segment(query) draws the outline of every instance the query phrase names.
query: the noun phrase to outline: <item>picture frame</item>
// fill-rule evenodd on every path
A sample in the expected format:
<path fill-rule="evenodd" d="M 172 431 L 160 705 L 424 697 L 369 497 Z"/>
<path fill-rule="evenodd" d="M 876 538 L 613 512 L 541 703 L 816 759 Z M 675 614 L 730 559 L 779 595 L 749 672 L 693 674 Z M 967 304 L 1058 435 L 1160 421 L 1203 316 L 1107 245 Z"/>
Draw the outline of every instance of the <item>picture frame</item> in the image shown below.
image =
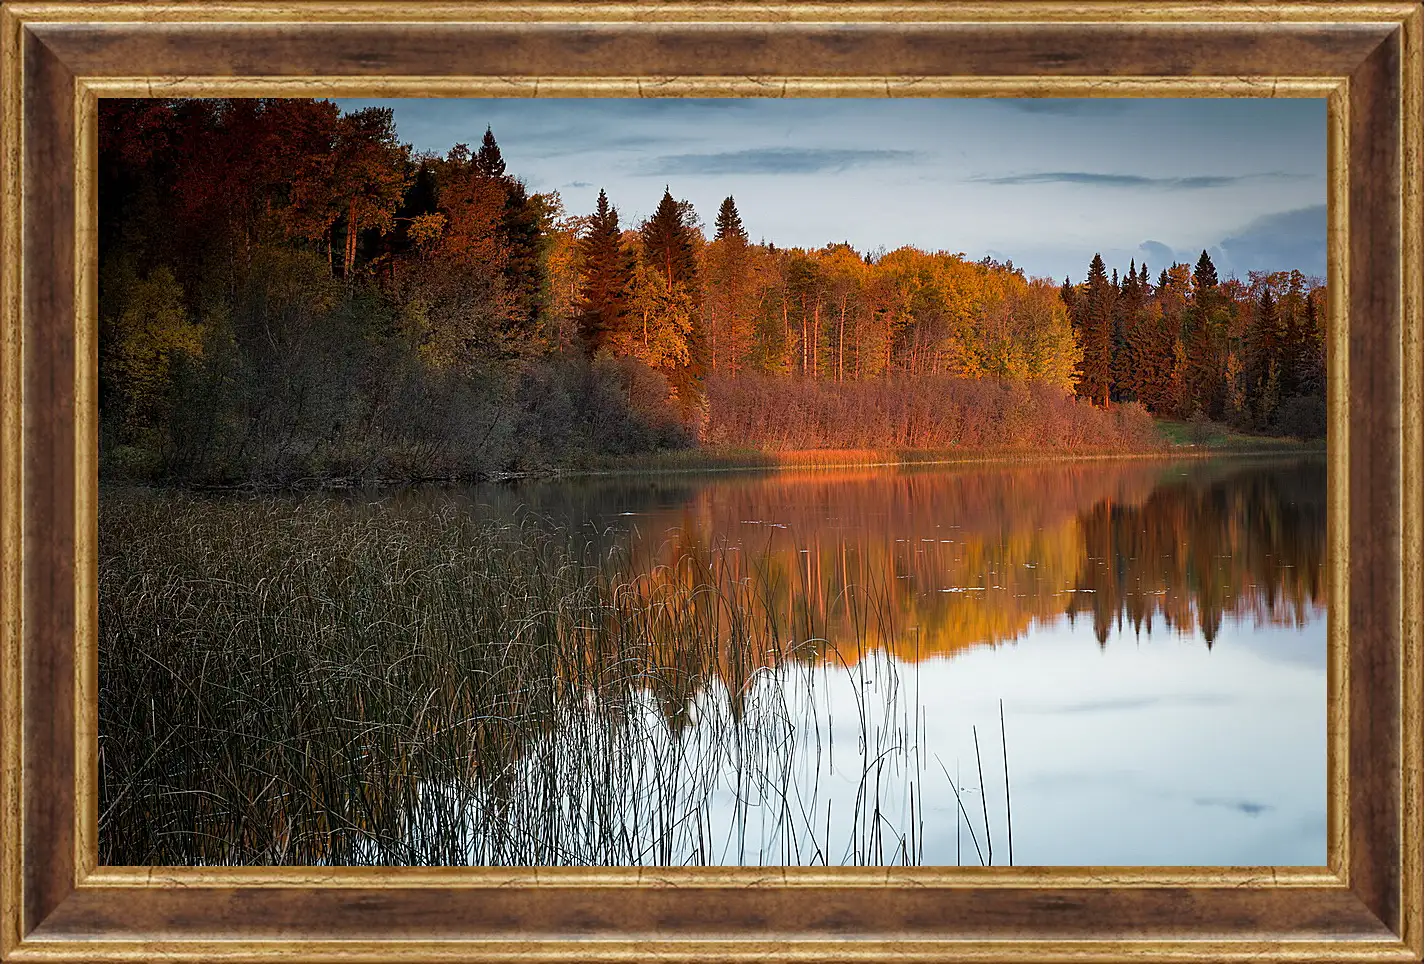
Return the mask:
<path fill-rule="evenodd" d="M 809 3 L 397 2 L 345 0 L 6 3 L 0 12 L 0 585 L 0 761 L 0 953 L 6 961 L 131 960 L 865 960 L 1421 960 L 1422 484 L 1422 7 L 1406 2 L 977 2 L 861 0 L 836 6 Z M 97 705 L 96 99 L 123 96 L 455 96 L 1310 96 L 1329 100 L 1328 563 L 1328 865 L 1320 868 L 529 868 L 126 868 L 97 866 Z"/>

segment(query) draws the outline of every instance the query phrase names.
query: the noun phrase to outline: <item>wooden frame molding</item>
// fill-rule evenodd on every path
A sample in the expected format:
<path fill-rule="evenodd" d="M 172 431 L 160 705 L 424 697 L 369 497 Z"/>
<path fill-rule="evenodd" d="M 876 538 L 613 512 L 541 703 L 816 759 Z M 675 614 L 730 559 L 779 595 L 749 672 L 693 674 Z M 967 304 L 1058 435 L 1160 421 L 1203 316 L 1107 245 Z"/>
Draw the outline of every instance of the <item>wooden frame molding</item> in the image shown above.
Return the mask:
<path fill-rule="evenodd" d="M 242 961 L 544 960 L 1154 960 L 1421 961 L 1422 325 L 1422 6 L 1406 2 L 954 2 L 857 0 L 847 3 L 389 3 L 383 0 L 126 3 L 5 1 L 0 8 L 0 707 L 0 953 L 6 962 L 174 959 Z M 1328 866 L 1320 868 L 507 869 L 101 868 L 96 865 L 96 98 L 114 96 L 1285 96 L 1329 99 Z"/>

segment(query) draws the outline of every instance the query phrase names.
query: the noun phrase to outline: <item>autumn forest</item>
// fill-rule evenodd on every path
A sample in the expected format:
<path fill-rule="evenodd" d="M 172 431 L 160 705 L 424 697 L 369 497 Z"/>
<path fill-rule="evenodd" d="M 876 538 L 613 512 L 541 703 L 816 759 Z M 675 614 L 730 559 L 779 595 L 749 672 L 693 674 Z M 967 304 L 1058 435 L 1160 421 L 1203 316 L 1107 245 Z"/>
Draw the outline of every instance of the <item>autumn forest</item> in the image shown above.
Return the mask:
<path fill-rule="evenodd" d="M 1095 255 L 1083 280 L 1030 278 L 1012 264 L 914 248 L 862 253 L 843 243 L 807 251 L 749 237 L 734 197 L 727 197 L 709 225 L 669 187 L 648 219 L 628 224 L 602 191 L 595 211 L 567 212 L 557 192 L 533 194 L 504 160 L 492 130 L 435 157 L 400 143 L 389 108 L 342 112 L 328 100 L 103 100 L 100 115 L 101 462 L 105 476 L 186 481 L 290 480 L 306 477 L 478 477 L 703 444 L 764 449 L 869 448 L 1136 450 L 1161 444 L 1150 417 L 1229 424 L 1247 432 L 1308 438 L 1324 434 L 1323 286 L 1295 270 L 1221 280 L 1206 252 L 1195 265 L 1108 267 Z"/>
<path fill-rule="evenodd" d="M 1009 261 L 911 245 L 878 247 L 821 181 L 693 181 L 701 169 L 659 165 L 623 181 L 557 118 L 633 126 L 629 109 L 564 104 L 541 129 L 569 141 L 547 170 L 505 114 L 506 153 L 480 105 L 422 102 L 423 110 L 479 122 L 443 154 L 417 150 L 397 134 L 395 109 L 304 99 L 100 100 L 98 152 L 98 830 L 100 863 L 119 865 L 827 866 L 1000 864 L 1318 866 L 1325 860 L 1325 286 L 1294 268 L 1230 277 L 1231 244 L 1148 266 L 1111 237 L 1112 216 L 1063 241 L 1056 264 L 1084 264 L 1077 277 L 1038 277 Z M 672 151 L 705 147 L 735 128 L 765 142 L 783 131 L 745 111 L 710 133 L 674 102 L 649 115 Z M 875 230 L 969 235 L 968 212 L 929 202 Z M 1087 170 L 1128 130 L 1124 115 L 1060 112 L 1055 123 L 1089 125 Z M 1177 221 L 1202 192 L 1153 188 L 1098 197 L 1174 196 L 1160 237 L 1191 233 Z M 991 103 L 981 130 L 1041 130 L 1048 116 Z M 822 223 L 861 239 L 805 248 L 757 234 L 759 223 L 818 243 Z M 862 131 L 813 102 L 800 119 L 832 139 Z M 1144 152 L 1134 174 L 1097 175 L 1162 185 L 1162 153 Z M 936 180 L 959 127 L 916 162 Z M 815 222 L 797 191 L 818 194 L 836 220 Z M 1033 218 L 1013 225 L 1027 246 L 1047 229 Z M 579 183 L 549 174 L 558 164 L 587 166 Z M 585 192 L 576 211 L 546 182 Z M 904 105 L 918 118 L 944 108 L 927 99 Z"/>

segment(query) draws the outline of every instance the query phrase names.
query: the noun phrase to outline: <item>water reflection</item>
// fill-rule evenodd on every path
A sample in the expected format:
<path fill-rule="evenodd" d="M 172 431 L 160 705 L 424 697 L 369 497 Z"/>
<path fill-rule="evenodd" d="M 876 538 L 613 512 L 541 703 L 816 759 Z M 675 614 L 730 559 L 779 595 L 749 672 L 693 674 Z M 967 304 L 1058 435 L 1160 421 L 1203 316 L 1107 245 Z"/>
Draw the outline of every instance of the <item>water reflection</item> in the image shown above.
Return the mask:
<path fill-rule="evenodd" d="M 913 814 L 916 859 L 931 863 L 975 862 L 962 803 L 947 792 L 953 774 L 975 764 L 970 734 L 993 729 L 999 699 L 1009 712 L 1008 766 L 1018 790 L 1013 825 L 1021 862 L 1109 864 L 1322 864 L 1325 845 L 1325 463 L 1321 458 L 816 471 L 696 480 L 589 481 L 471 494 L 483 513 L 535 513 L 628 547 L 644 595 L 713 583 L 761 602 L 783 647 L 762 652 L 767 664 L 811 658 L 822 667 L 817 685 L 791 674 L 781 684 L 821 689 L 821 711 L 802 716 L 803 737 L 865 714 L 854 667 L 870 665 L 865 679 L 893 680 L 876 708 L 904 721 L 880 806 L 904 833 Z M 753 666 L 721 646 L 715 659 L 705 651 L 658 651 L 653 689 L 671 733 L 683 732 L 693 707 L 723 704 L 737 720 Z M 855 799 L 833 792 L 835 761 L 822 757 L 819 737 L 789 757 L 803 782 L 854 815 Z M 1003 807 L 986 811 L 980 835 L 1006 841 L 1011 828 Z M 998 767 L 982 779 L 991 801 L 1004 791 Z M 959 784 L 976 794 L 982 778 L 973 772 Z M 863 756 L 842 766 L 860 775 L 869 756 Z M 1085 640 L 1108 659 L 1090 659 Z M 718 638 L 736 638 L 722 622 Z"/>
<path fill-rule="evenodd" d="M 837 647 L 868 626 L 876 647 L 907 661 L 949 655 L 973 646 L 1002 644 L 1062 620 L 1091 619 L 1094 636 L 1105 646 L 1114 630 L 1199 637 L 1211 648 L 1225 619 L 1299 628 L 1323 615 L 1325 584 L 1325 461 L 1306 460 L 1041 464 L 1036 466 L 792 471 L 757 477 L 713 477 L 695 481 L 582 481 L 467 493 L 479 512 L 500 516 L 530 513 L 629 544 L 634 567 L 654 588 L 661 579 L 690 584 L 716 570 L 757 588 L 794 638 L 820 638 Z M 889 599 L 894 605 L 867 614 L 869 599 Z M 856 660 L 861 652 L 841 650 L 840 658 Z"/>
<path fill-rule="evenodd" d="M 1325 462 L 1313 458 L 854 469 L 590 480 L 332 497 L 213 499 L 108 492 L 100 501 L 101 854 L 108 863 L 790 864 L 1007 862 L 1011 828 L 1017 864 L 1323 864 L 1325 851 Z"/>

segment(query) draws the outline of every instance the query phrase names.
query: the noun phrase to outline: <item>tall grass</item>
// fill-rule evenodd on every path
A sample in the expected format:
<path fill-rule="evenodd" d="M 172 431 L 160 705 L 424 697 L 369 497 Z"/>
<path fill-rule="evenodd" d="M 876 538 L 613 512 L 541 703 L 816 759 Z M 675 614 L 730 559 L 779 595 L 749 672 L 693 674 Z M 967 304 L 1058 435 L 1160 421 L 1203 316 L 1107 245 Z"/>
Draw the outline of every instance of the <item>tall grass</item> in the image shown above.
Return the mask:
<path fill-rule="evenodd" d="M 452 507 L 307 497 L 248 501 L 107 488 L 100 499 L 100 859 L 105 864 L 661 865 L 694 863 L 839 864 L 919 863 L 923 858 L 926 780 L 940 780 L 926 752 L 915 670 L 880 653 L 836 656 L 810 607 L 787 606 L 770 569 L 751 578 L 716 551 L 686 554 L 675 566 L 646 566 L 600 533 L 573 534 L 527 518 L 510 525 L 481 521 Z M 867 586 L 846 601 L 860 638 L 884 638 L 894 629 L 882 587 Z M 831 689 L 853 692 L 853 719 L 831 718 Z"/>

